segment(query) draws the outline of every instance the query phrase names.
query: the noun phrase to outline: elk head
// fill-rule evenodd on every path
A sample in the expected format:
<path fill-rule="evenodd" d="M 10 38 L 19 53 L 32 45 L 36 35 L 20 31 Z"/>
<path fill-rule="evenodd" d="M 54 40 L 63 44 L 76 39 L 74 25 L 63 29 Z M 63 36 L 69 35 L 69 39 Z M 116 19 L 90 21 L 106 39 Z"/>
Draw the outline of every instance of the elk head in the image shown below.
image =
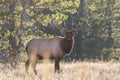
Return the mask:
<path fill-rule="evenodd" d="M 62 29 L 61 32 L 63 35 L 63 36 L 69 40 L 74 37 L 76 36 L 76 35 L 80 30 L 79 28 L 78 30 L 76 29 L 70 30 Z"/>
<path fill-rule="evenodd" d="M 68 30 L 63 27 L 67 25 L 66 24 L 63 20 L 62 25 L 64 26 L 57 26 L 55 23 L 54 19 L 52 17 L 52 27 L 54 27 L 60 30 L 61 34 L 69 40 L 70 39 L 75 37 L 76 35 L 80 30 L 80 28 L 76 29 Z"/>

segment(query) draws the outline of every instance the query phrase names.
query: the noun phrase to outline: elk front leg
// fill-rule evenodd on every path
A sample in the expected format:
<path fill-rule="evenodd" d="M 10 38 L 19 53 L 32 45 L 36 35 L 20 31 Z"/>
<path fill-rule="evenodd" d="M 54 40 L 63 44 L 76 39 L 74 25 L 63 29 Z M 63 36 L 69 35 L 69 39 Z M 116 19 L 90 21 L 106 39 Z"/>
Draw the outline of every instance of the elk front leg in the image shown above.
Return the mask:
<path fill-rule="evenodd" d="M 55 70 L 54 68 L 56 74 L 56 72 L 59 73 L 60 71 L 60 66 L 59 65 L 60 59 L 55 59 L 55 68 L 54 66 Z"/>

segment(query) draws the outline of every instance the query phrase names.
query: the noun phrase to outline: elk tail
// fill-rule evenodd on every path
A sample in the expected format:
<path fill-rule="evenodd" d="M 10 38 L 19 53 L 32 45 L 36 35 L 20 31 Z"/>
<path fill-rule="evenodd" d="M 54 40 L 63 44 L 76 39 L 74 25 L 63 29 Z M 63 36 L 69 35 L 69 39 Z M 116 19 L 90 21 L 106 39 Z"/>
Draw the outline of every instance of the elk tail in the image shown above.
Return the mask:
<path fill-rule="evenodd" d="M 25 42 L 24 43 L 24 47 L 27 53 L 28 53 L 28 48 L 27 48 L 29 41 Z"/>

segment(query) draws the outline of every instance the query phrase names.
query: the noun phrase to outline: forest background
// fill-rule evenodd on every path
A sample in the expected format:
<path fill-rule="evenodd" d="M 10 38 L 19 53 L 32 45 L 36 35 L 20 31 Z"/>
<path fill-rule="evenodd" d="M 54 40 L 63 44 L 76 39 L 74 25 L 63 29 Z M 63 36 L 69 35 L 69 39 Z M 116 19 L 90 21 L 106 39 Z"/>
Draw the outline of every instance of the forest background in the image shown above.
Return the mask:
<path fill-rule="evenodd" d="M 66 23 L 64 25 L 65 28 L 70 30 L 73 29 L 81 28 L 80 32 L 79 32 L 75 38 L 75 43 L 74 48 L 71 55 L 64 58 L 65 61 L 80 60 L 94 60 L 92 61 L 101 60 L 105 61 L 114 60 L 119 60 L 120 58 L 120 0 L 0 0 L 0 62 L 8 62 L 12 64 L 17 62 L 18 61 L 25 61 L 27 56 L 26 55 L 27 53 L 25 52 L 24 43 L 29 40 L 33 38 L 40 37 L 50 38 L 56 36 L 61 36 L 61 35 L 60 31 L 56 28 L 52 26 L 52 19 L 54 18 L 55 21 L 58 26 L 62 25 L 63 26 L 62 22 Z"/>

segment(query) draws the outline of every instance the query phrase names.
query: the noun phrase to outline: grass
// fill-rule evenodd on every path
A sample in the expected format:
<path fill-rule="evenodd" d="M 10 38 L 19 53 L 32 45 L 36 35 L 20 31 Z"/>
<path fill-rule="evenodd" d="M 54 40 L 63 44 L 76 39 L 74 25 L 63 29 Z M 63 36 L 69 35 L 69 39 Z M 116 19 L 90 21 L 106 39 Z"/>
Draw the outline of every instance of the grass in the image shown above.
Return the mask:
<path fill-rule="evenodd" d="M 48 63 L 49 62 L 45 63 L 37 64 L 37 69 L 38 75 L 36 76 L 30 71 L 32 70 L 29 70 L 30 74 L 28 76 L 25 72 L 24 65 L 24 63 L 18 63 L 20 64 L 16 67 L 18 68 L 14 68 L 10 67 L 7 63 L 6 65 L 0 64 L 0 80 L 120 80 L 120 63 L 118 62 L 76 62 L 66 63 L 62 63 L 60 64 L 62 72 L 59 74 L 54 74 L 54 64 L 52 63 Z"/>

